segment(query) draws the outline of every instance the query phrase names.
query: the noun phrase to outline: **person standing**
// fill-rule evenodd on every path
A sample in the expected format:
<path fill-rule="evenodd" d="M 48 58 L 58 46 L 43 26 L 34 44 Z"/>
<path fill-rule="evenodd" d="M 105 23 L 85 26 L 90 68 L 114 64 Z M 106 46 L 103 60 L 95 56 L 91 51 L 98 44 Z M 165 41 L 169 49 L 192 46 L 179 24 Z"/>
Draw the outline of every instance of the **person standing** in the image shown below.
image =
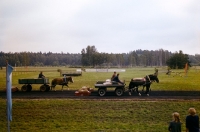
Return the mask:
<path fill-rule="evenodd" d="M 170 122 L 169 125 L 168 130 L 171 132 L 181 132 L 181 127 L 180 116 L 178 112 L 174 112 L 172 115 L 173 119 L 174 120 Z"/>
<path fill-rule="evenodd" d="M 190 115 L 186 116 L 186 132 L 199 132 L 199 117 L 200 116 L 196 115 L 196 111 L 195 108 L 189 108 L 188 112 L 189 114 Z"/>

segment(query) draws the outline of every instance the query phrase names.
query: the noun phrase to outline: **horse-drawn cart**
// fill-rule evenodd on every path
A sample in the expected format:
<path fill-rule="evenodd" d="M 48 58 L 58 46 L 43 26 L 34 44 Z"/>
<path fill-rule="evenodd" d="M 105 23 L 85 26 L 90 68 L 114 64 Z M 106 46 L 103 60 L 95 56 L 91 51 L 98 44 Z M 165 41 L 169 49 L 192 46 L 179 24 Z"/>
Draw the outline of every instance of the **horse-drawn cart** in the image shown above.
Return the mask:
<path fill-rule="evenodd" d="M 25 84 L 21 87 L 21 91 L 27 92 L 32 90 L 32 84 L 42 84 L 40 87 L 40 91 L 44 92 L 45 91 L 49 91 L 50 90 L 50 86 L 48 85 L 49 83 L 49 79 L 47 78 L 41 78 L 33 79 L 27 78 L 29 79 L 18 79 L 18 83 L 21 84 Z"/>
<path fill-rule="evenodd" d="M 95 88 L 98 88 L 98 92 L 99 96 L 104 96 L 106 94 L 107 90 L 107 88 L 115 88 L 115 90 L 114 90 L 116 95 L 118 96 L 122 96 L 125 90 L 125 84 L 121 84 L 116 82 L 109 82 L 101 81 L 97 81 L 95 85 Z"/>
<path fill-rule="evenodd" d="M 141 86 L 143 87 L 143 90 L 145 86 L 146 88 L 145 95 L 146 93 L 149 97 L 149 93 L 150 87 L 152 82 L 157 81 L 155 82 L 159 83 L 159 80 L 157 76 L 152 74 L 149 75 L 144 76 L 146 77 L 140 78 L 135 78 L 131 79 L 131 80 L 128 86 L 126 88 L 125 86 L 126 84 L 125 83 L 123 84 L 111 81 L 109 79 L 105 81 L 97 81 L 95 85 L 95 88 L 98 88 L 98 93 L 100 96 L 104 96 L 106 94 L 107 90 L 107 88 L 115 88 L 115 94 L 118 96 L 122 96 L 125 91 L 128 91 L 130 96 L 131 94 L 131 92 L 136 91 L 141 97 L 141 95 L 138 90 L 138 87 Z"/>

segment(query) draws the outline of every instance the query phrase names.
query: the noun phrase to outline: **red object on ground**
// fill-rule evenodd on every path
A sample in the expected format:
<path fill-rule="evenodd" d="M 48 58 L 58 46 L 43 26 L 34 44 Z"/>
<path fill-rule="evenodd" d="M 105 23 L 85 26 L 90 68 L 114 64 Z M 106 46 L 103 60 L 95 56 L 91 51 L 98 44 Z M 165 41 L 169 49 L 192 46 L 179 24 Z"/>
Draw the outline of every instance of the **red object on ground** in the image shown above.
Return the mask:
<path fill-rule="evenodd" d="M 77 91 L 75 92 L 75 96 L 88 96 L 92 93 L 90 91 L 86 91 L 85 90 L 81 91 Z"/>
<path fill-rule="evenodd" d="M 89 88 L 85 86 L 79 89 L 80 90 L 75 91 L 75 96 L 88 96 L 92 94 L 90 93 L 94 90 L 91 88 Z"/>

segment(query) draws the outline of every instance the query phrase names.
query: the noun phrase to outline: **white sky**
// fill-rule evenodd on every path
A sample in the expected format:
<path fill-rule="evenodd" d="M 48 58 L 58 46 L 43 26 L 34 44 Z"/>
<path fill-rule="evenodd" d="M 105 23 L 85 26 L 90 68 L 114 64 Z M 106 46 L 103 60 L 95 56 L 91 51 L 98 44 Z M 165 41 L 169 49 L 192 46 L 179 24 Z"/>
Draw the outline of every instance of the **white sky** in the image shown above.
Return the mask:
<path fill-rule="evenodd" d="M 181 50 L 185 53 L 192 55 L 200 53 L 200 0 L 0 0 L 0 51 L 7 52 L 23 52 L 21 51 L 38 52 L 69 53 L 79 53 L 89 45 L 94 45 L 98 52 L 113 53 L 128 53 L 137 49 L 148 50 L 157 50 L 162 49 L 174 52 Z"/>

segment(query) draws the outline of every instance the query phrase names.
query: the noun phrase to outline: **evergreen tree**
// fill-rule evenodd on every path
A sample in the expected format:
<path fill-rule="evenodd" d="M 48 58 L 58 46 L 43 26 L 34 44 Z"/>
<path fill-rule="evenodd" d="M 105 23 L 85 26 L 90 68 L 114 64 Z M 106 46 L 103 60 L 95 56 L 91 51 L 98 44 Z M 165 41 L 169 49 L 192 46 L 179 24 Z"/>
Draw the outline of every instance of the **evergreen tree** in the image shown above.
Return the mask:
<path fill-rule="evenodd" d="M 183 54 L 183 53 L 180 49 L 179 53 L 176 52 L 175 54 L 170 57 L 167 61 L 167 66 L 169 66 L 171 68 L 176 69 L 180 69 L 184 68 L 186 63 L 188 63 L 189 66 L 191 66 L 190 63 L 189 58 L 187 54 Z"/>

